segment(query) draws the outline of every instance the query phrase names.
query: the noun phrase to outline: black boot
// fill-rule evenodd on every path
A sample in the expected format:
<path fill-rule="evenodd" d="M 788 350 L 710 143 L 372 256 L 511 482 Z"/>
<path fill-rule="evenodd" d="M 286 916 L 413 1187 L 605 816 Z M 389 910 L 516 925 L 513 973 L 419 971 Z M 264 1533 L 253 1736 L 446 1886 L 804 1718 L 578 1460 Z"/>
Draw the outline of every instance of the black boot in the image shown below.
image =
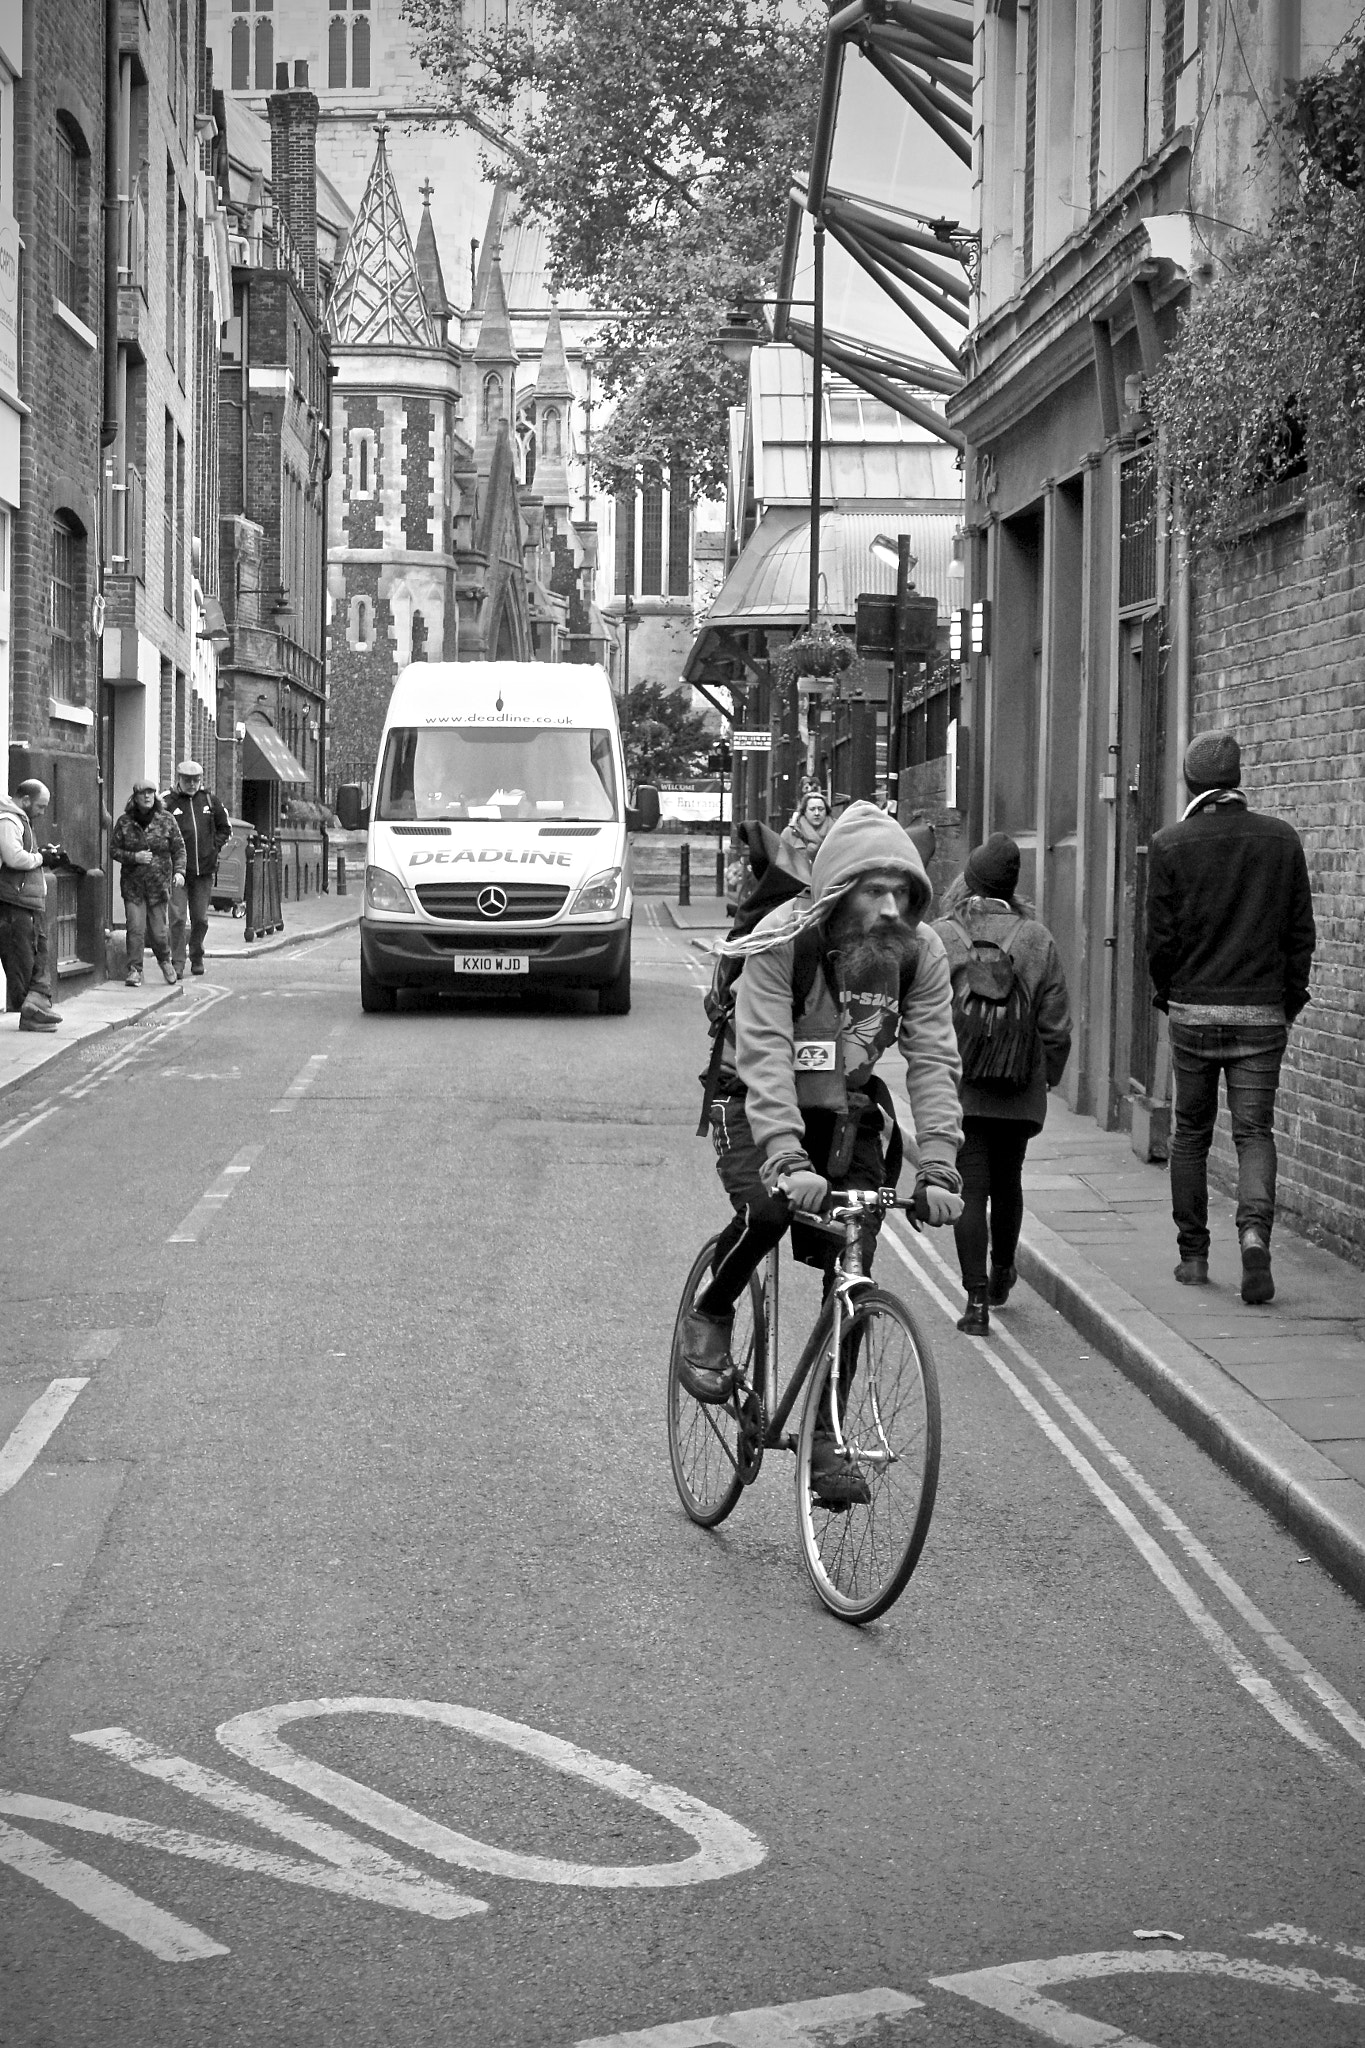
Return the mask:
<path fill-rule="evenodd" d="M 1017 1280 L 1017 1271 L 1013 1264 L 1003 1267 L 992 1264 L 989 1281 L 988 1298 L 991 1306 L 1004 1306 Z"/>
<path fill-rule="evenodd" d="M 985 1285 L 969 1287 L 965 1312 L 957 1323 L 958 1330 L 966 1334 L 983 1336 L 989 1332 L 990 1324 L 988 1305 L 988 1289 Z"/>

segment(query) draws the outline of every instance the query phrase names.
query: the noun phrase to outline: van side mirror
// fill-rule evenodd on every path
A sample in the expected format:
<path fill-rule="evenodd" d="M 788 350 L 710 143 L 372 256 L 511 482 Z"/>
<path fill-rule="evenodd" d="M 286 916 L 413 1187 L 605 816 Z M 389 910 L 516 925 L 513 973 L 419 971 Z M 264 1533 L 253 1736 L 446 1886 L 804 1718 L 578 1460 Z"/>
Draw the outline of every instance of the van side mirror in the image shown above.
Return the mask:
<path fill-rule="evenodd" d="M 642 784 L 637 786 L 633 805 L 627 805 L 626 818 L 628 829 L 635 831 L 650 832 L 656 830 L 660 822 L 660 799 L 657 787 L 649 784 Z"/>
<path fill-rule="evenodd" d="M 361 804 L 361 786 L 357 784 L 338 785 L 336 796 L 336 812 L 343 830 L 350 832 L 367 830 L 369 822 L 369 807 Z"/>

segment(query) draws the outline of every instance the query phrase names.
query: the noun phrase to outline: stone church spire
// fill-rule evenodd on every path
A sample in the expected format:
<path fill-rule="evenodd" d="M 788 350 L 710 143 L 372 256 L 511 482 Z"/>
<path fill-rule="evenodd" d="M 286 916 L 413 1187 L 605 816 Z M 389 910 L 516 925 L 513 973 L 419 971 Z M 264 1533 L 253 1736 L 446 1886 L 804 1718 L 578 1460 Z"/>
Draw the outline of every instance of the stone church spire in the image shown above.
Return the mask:
<path fill-rule="evenodd" d="M 572 497 L 567 473 L 574 394 L 567 364 L 557 303 L 552 302 L 537 374 L 535 393 L 536 441 L 536 487 L 547 505 L 571 505 Z"/>
<path fill-rule="evenodd" d="M 446 294 L 442 268 L 431 216 L 431 199 L 435 189 L 428 178 L 421 188 L 423 210 L 416 243 L 416 265 L 420 284 L 429 315 L 441 343 L 445 343 L 452 309 Z"/>
<path fill-rule="evenodd" d="M 387 157 L 385 124 L 381 119 L 376 128 L 378 139 L 373 166 L 339 265 L 326 315 L 331 339 L 343 345 L 437 346 L 437 335 L 419 277 L 417 262 Z"/>
<path fill-rule="evenodd" d="M 499 255 L 495 250 L 491 261 L 485 307 L 474 355 L 477 417 L 476 464 L 481 473 L 486 471 L 502 422 L 511 436 L 515 414 L 515 386 L 518 355 L 513 339 Z"/>

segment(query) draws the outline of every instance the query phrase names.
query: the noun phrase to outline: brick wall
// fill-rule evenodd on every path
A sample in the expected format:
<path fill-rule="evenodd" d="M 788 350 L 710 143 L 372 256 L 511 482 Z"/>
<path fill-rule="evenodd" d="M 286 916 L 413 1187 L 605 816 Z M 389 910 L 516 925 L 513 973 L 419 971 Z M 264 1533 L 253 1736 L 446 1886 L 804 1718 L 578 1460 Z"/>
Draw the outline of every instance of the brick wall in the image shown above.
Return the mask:
<path fill-rule="evenodd" d="M 1318 932 L 1310 1005 L 1291 1032 L 1278 1101 L 1279 1206 L 1337 1248 L 1365 1261 L 1365 777 L 1365 538 L 1346 533 L 1333 500 L 1319 491 L 1303 515 L 1251 537 L 1197 575 L 1194 601 L 1193 730 L 1225 725 L 1237 731 L 1243 748 L 1243 784 L 1252 807 L 1275 812 L 1296 827 L 1305 845 Z M 1215 1173 L 1228 1186 L 1236 1175 L 1225 1115 L 1215 1142 Z"/>

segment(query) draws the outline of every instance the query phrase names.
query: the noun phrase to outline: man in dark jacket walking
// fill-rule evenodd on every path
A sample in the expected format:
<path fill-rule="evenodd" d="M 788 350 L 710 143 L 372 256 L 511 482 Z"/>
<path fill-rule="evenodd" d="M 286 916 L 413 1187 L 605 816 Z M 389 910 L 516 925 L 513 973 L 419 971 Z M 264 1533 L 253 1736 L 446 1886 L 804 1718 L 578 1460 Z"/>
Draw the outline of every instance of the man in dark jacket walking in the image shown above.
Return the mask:
<path fill-rule="evenodd" d="M 191 975 L 203 976 L 211 890 L 219 856 L 232 837 L 227 813 L 217 797 L 202 787 L 203 770 L 199 762 L 188 758 L 179 763 L 176 786 L 163 799 L 167 810 L 177 821 L 185 846 L 185 880 L 183 889 L 174 889 L 170 901 L 170 930 L 172 961 L 178 977 L 183 979 L 188 949 Z"/>
<path fill-rule="evenodd" d="M 1288 1028 L 1308 1001 L 1315 929 L 1306 861 L 1298 835 L 1285 821 L 1249 811 L 1241 787 L 1240 748 L 1233 732 L 1199 734 L 1187 748 L 1183 771 L 1191 799 L 1179 821 L 1156 834 L 1150 845 L 1146 922 L 1148 956 L 1156 1008 L 1168 1011 L 1175 1087 L 1175 1124 L 1169 1164 L 1180 1261 L 1174 1273 L 1183 1284 L 1206 1284 L 1208 1277 L 1207 1161 L 1217 1110 L 1219 1073 L 1224 1074 L 1238 1166 L 1237 1226 L 1242 1260 L 1241 1299 L 1256 1305 L 1274 1298 L 1269 1252 L 1275 1202 L 1274 1105 Z"/>

